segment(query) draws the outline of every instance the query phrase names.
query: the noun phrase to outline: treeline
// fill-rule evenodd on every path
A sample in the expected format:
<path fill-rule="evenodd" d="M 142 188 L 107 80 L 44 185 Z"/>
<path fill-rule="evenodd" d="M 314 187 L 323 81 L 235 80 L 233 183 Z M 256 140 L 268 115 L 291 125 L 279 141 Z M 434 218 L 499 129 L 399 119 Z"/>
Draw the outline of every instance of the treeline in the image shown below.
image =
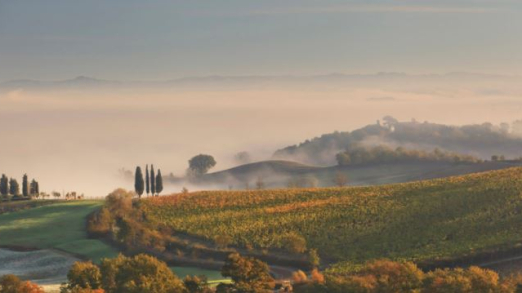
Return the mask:
<path fill-rule="evenodd" d="M 128 251 L 137 251 L 143 249 L 159 252 L 163 252 L 170 236 L 151 229 L 142 223 L 142 219 L 137 208 L 138 202 L 132 200 L 134 193 L 123 189 L 117 189 L 107 196 L 103 207 L 89 216 L 87 226 L 87 231 L 91 237 L 104 238 L 120 246 Z"/>
<path fill-rule="evenodd" d="M 381 145 L 382 146 L 366 147 L 355 147 L 339 153 L 336 156 L 337 163 L 341 166 L 370 164 L 375 163 L 393 163 L 416 162 L 448 162 L 459 163 L 463 162 L 470 163 L 474 163 L 481 162 L 481 160 L 473 156 L 446 151 L 436 148 L 432 151 L 419 150 L 415 149 L 408 149 L 401 147 L 393 148 Z"/>
<path fill-rule="evenodd" d="M 350 274 L 337 275 L 333 274 L 322 274 L 314 270 L 310 277 L 301 271 L 293 274 L 293 290 L 297 293 L 377 293 L 385 292 L 390 293 L 415 292 L 420 293 L 515 293 L 522 292 L 522 274 L 502 278 L 494 271 L 473 266 L 469 268 L 439 269 L 425 273 L 412 262 L 395 262 L 387 260 L 374 260 L 367 263 L 357 271 Z"/>
<path fill-rule="evenodd" d="M 157 175 L 156 173 L 155 175 L 154 166 L 155 165 L 151 165 L 150 173 L 149 170 L 148 165 L 146 165 L 145 180 L 140 166 L 136 166 L 135 177 L 135 181 L 134 188 L 135 186 L 135 191 L 140 199 L 145 191 L 148 197 L 149 193 L 153 196 L 158 196 L 163 190 L 163 179 L 161 174 L 161 170 L 158 169 Z"/>
<path fill-rule="evenodd" d="M 76 262 L 72 267 L 67 276 L 68 281 L 61 288 L 61 293 L 118 293 L 122 292 L 129 293 L 208 293 L 213 292 L 222 293 L 237 292 L 250 293 L 273 292 L 272 289 L 276 286 L 267 264 L 254 258 L 244 257 L 236 253 L 232 253 L 227 258 L 221 272 L 223 277 L 230 278 L 232 282 L 221 283 L 215 288 L 211 288 L 205 276 L 188 276 L 181 280 L 171 271 L 165 263 L 151 256 L 144 254 L 128 257 L 121 255 L 113 259 L 103 259 L 99 266 L 89 262 Z"/>
<path fill-rule="evenodd" d="M 32 179 L 30 183 L 27 174 L 24 174 L 22 180 L 22 187 L 15 178 L 9 178 L 3 173 L 0 179 L 0 189 L 1 201 L 9 200 L 11 199 L 15 200 L 20 199 L 29 199 L 32 197 L 40 194 L 39 182 L 34 179 Z"/>
<path fill-rule="evenodd" d="M 425 273 L 412 262 L 395 262 L 387 260 L 376 260 L 368 262 L 356 272 L 340 275 L 324 273 L 314 269 L 308 273 L 299 270 L 293 274 L 291 281 L 277 282 L 271 275 L 267 264 L 255 258 L 244 257 L 237 253 L 230 253 L 221 270 L 222 277 L 230 278 L 230 282 L 220 284 L 215 288 L 211 288 L 204 276 L 186 276 L 182 281 L 170 270 L 166 264 L 151 256 L 141 254 L 131 257 L 121 255 L 113 259 L 104 259 L 99 266 L 89 262 L 76 262 L 67 275 L 67 282 L 62 285 L 60 293 L 144 293 L 230 293 L 234 292 L 247 293 L 289 292 L 302 293 L 401 293 L 407 292 L 426 293 L 517 293 L 522 291 L 522 274 L 501 277 L 494 271 L 477 267 L 445 269 L 438 269 Z M 0 293 L 23 292 L 43 293 L 43 290 L 30 282 L 23 283 L 13 275 L 3 276 L 0 282 Z M 31 288 L 35 291 L 20 291 L 24 287 Z M 9 291 L 13 284 L 21 289 Z"/>

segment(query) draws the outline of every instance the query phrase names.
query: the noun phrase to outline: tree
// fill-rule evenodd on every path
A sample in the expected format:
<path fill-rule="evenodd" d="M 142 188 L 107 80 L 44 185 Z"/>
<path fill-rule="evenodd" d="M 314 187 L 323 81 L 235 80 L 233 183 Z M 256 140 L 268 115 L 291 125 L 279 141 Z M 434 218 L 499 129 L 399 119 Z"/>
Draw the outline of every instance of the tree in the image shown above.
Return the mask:
<path fill-rule="evenodd" d="M 9 181 L 5 174 L 2 174 L 2 176 L 0 180 L 0 194 L 6 198 L 9 193 Z"/>
<path fill-rule="evenodd" d="M 392 128 L 400 122 L 395 118 L 389 115 L 388 115 L 384 117 L 383 116 L 384 126 L 385 126 L 391 129 Z"/>
<path fill-rule="evenodd" d="M 11 178 L 9 182 L 9 193 L 13 196 L 18 196 L 20 192 L 19 185 L 16 179 Z"/>
<path fill-rule="evenodd" d="M 39 189 L 38 182 L 34 179 L 33 179 L 30 184 L 29 189 L 29 194 L 33 196 L 37 196 L 39 193 Z"/>
<path fill-rule="evenodd" d="M 131 257 L 126 257 L 120 254 L 117 258 L 111 259 L 103 259 L 100 268 L 102 279 L 102 288 L 108 293 L 117 293 L 121 292 L 132 293 L 140 293 L 144 292 L 153 293 L 159 293 L 170 292 L 174 293 L 186 291 L 182 282 L 168 267 L 165 263 L 152 256 L 141 254 Z"/>
<path fill-rule="evenodd" d="M 137 166 L 136 168 L 135 177 L 135 191 L 138 195 L 138 196 L 140 199 L 144 191 L 144 181 L 142 172 L 141 167 Z"/>
<path fill-rule="evenodd" d="M 247 164 L 251 162 L 251 157 L 249 153 L 245 151 L 244 151 L 237 153 L 234 157 L 235 161 L 239 164 Z"/>
<path fill-rule="evenodd" d="M 265 188 L 265 184 L 263 179 L 260 175 L 257 179 L 256 184 L 257 189 L 260 190 Z"/>
<path fill-rule="evenodd" d="M 156 182 L 155 186 L 156 190 L 156 194 L 159 195 L 163 190 L 163 181 L 160 168 L 159 170 L 158 168 L 158 172 L 156 178 Z"/>
<path fill-rule="evenodd" d="M 213 290 L 209 288 L 207 279 L 205 277 L 193 276 L 187 275 L 183 281 L 186 288 L 188 292 L 193 293 L 209 293 L 213 292 Z"/>
<path fill-rule="evenodd" d="M 209 169 L 210 169 L 216 165 L 216 161 L 215 160 L 212 156 L 204 154 L 200 154 L 196 156 L 195 156 L 189 160 L 189 171 L 191 171 L 195 176 L 199 176 L 207 173 Z"/>
<path fill-rule="evenodd" d="M 155 166 L 151 165 L 150 178 L 151 191 L 151 195 L 154 196 L 156 194 L 156 190 L 155 185 L 156 187 L 155 180 L 155 174 L 154 167 Z"/>
<path fill-rule="evenodd" d="M 332 180 L 338 187 L 342 187 L 346 185 L 348 183 L 348 179 L 346 175 L 345 174 L 341 172 L 337 172 L 333 180 Z"/>
<path fill-rule="evenodd" d="M 343 152 L 336 154 L 336 159 L 339 166 L 345 166 L 350 165 L 351 161 L 351 159 L 350 155 L 346 152 Z"/>
<path fill-rule="evenodd" d="M 132 192 L 119 188 L 110 193 L 106 198 L 105 202 L 105 206 L 110 212 L 114 217 L 124 217 L 129 214 L 132 210 L 132 196 L 133 196 Z"/>
<path fill-rule="evenodd" d="M 148 165 L 147 163 L 146 168 L 146 182 L 145 180 L 146 186 L 146 192 L 147 196 L 149 195 L 150 191 L 150 181 Z"/>
<path fill-rule="evenodd" d="M 257 259 L 249 257 L 243 257 L 237 253 L 233 253 L 228 256 L 224 266 L 222 268 L 221 272 L 222 276 L 231 278 L 234 283 L 231 286 L 234 292 L 254 293 L 261 292 L 271 292 L 271 290 L 274 286 L 274 281 L 269 272 L 269 268 L 267 264 Z M 226 291 L 226 286 L 222 286 L 221 292 Z"/>
<path fill-rule="evenodd" d="M 68 281 L 66 285 L 62 287 L 62 291 L 69 291 L 77 289 L 101 289 L 101 282 L 102 278 L 101 273 L 99 267 L 91 262 L 75 262 L 66 276 Z"/>
<path fill-rule="evenodd" d="M 0 293 L 44 293 L 43 289 L 37 285 L 33 283 L 28 281 L 24 281 L 20 280 L 17 276 L 11 274 L 5 275 L 0 278 Z"/>
<path fill-rule="evenodd" d="M 57 199 L 61 197 L 61 193 L 59 192 L 53 191 L 52 194 L 52 196 L 56 198 Z"/>
<path fill-rule="evenodd" d="M 22 186 L 22 193 L 24 197 L 28 197 L 29 195 L 29 189 L 28 178 L 27 174 L 25 174 L 23 175 Z"/>

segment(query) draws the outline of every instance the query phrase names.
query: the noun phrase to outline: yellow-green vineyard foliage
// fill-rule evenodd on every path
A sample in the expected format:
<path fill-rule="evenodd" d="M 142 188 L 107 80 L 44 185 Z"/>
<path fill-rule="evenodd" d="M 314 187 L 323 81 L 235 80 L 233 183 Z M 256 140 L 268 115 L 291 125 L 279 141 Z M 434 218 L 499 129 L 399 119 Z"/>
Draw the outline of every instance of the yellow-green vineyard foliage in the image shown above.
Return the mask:
<path fill-rule="evenodd" d="M 210 240 L 222 235 L 228 236 L 235 245 L 263 248 L 283 248 L 285 234 L 297 233 L 306 239 L 308 248 L 316 248 L 321 255 L 346 262 L 337 266 L 338 270 L 376 258 L 386 258 L 418 261 L 446 257 L 455 257 L 501 247 L 513 247 L 522 242 L 522 167 L 504 170 L 426 181 L 381 186 L 333 188 L 264 190 L 248 191 L 208 191 L 154 198 L 143 201 L 140 206 L 148 222 L 153 226 L 166 225 L 176 231 L 204 237 Z"/>

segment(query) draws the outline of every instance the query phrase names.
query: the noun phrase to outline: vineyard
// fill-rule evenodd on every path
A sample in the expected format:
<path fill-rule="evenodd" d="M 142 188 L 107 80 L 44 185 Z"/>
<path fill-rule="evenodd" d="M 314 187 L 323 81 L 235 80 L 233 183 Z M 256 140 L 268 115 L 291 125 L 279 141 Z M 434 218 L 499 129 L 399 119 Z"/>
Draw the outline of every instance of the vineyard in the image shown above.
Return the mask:
<path fill-rule="evenodd" d="M 460 256 L 491 249 L 515 247 L 522 242 L 522 167 L 435 180 L 381 186 L 363 187 L 239 191 L 207 191 L 153 198 L 142 201 L 140 208 L 151 227 L 169 226 L 172 230 L 206 238 L 212 242 L 217 237 L 227 237 L 233 245 L 263 249 L 283 249 L 285 236 L 297 234 L 306 239 L 307 248 L 316 248 L 322 257 L 341 262 L 332 268 L 341 271 L 375 258 L 403 259 L 417 261 Z"/>

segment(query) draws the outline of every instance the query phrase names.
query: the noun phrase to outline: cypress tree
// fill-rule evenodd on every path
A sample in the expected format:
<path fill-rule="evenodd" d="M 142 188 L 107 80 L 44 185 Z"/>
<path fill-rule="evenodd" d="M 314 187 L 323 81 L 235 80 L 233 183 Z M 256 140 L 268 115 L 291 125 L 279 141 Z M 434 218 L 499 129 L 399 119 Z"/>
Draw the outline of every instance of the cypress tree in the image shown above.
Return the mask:
<path fill-rule="evenodd" d="M 155 186 L 157 195 L 158 195 L 162 192 L 163 188 L 163 185 L 161 171 L 162 170 L 158 169 L 158 173 L 156 177 L 156 184 Z"/>
<path fill-rule="evenodd" d="M 29 186 L 27 173 L 23 175 L 22 188 L 22 194 L 24 197 L 28 197 L 29 195 Z"/>
<path fill-rule="evenodd" d="M 153 164 L 151 164 L 150 179 L 151 190 L 151 194 L 153 197 L 156 193 L 155 182 L 155 175 L 154 168 Z"/>
<path fill-rule="evenodd" d="M 3 196 L 7 196 L 9 193 L 9 181 L 5 174 L 2 174 L 2 176 L 0 180 L 0 194 Z"/>
<path fill-rule="evenodd" d="M 147 196 L 149 195 L 150 191 L 150 181 L 148 165 L 147 163 L 146 168 L 146 192 Z"/>
<path fill-rule="evenodd" d="M 35 179 L 32 179 L 31 183 L 29 185 L 29 194 L 32 195 L 36 194 L 35 189 L 36 182 Z"/>
<path fill-rule="evenodd" d="M 9 182 L 9 193 L 13 196 L 18 196 L 20 192 L 19 187 L 19 185 L 16 179 L 11 178 Z"/>
<path fill-rule="evenodd" d="M 137 193 L 139 198 L 141 199 L 141 195 L 143 194 L 144 190 L 144 181 L 142 171 L 140 167 L 138 166 L 137 166 L 135 174 L 135 192 Z"/>
<path fill-rule="evenodd" d="M 39 193 L 39 186 L 38 182 L 34 179 L 33 179 L 30 184 L 30 189 L 29 187 L 30 192 L 29 190 L 30 195 L 38 195 Z"/>

